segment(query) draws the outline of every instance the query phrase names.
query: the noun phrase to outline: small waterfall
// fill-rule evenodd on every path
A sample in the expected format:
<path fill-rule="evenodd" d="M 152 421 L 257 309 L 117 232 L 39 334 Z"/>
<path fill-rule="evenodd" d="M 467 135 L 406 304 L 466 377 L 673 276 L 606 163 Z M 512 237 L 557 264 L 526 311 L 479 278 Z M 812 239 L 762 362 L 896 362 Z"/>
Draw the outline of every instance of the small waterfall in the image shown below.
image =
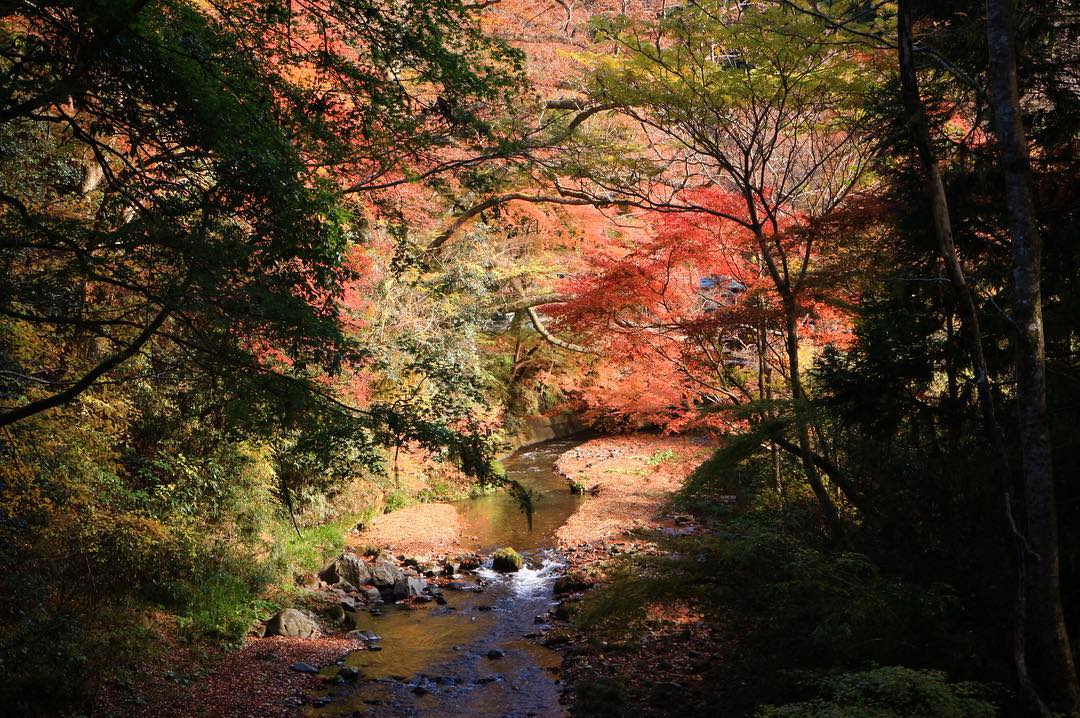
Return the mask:
<path fill-rule="evenodd" d="M 536 557 L 526 561 L 526 565 L 517 572 L 505 574 L 492 570 L 490 560 L 476 573 L 489 583 L 500 582 L 508 582 L 511 594 L 514 598 L 525 599 L 548 597 L 552 596 L 552 587 L 565 565 L 553 551 L 541 551 Z"/>

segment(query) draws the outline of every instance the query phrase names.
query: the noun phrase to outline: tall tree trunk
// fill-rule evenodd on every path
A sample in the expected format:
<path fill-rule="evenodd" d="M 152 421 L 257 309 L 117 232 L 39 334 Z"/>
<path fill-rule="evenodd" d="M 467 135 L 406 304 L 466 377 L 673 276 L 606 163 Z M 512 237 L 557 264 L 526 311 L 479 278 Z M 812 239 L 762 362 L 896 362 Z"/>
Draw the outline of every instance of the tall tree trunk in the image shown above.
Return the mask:
<path fill-rule="evenodd" d="M 927 192 L 931 202 L 934 231 L 961 314 L 961 332 L 967 345 L 976 374 L 977 390 L 985 439 L 996 460 L 1000 481 L 1005 494 L 1007 529 L 1014 538 L 1017 557 L 1017 590 L 1014 600 L 1013 659 L 1022 694 L 1035 713 L 1049 715 L 1031 678 L 1026 654 L 1027 592 L 1030 576 L 1027 566 L 1030 559 L 1030 547 L 1013 518 L 1013 488 L 1010 464 L 989 381 L 978 312 L 955 249 L 947 199 L 932 143 L 924 105 L 920 95 L 912 42 L 912 15 L 909 0 L 901 0 L 898 7 L 898 49 L 902 98 L 908 117 L 908 130 L 918 153 L 920 164 L 927 181 Z"/>
<path fill-rule="evenodd" d="M 1071 715 L 1080 712 L 1080 688 L 1065 624 L 1060 588 L 1057 513 L 1049 428 L 1046 413 L 1045 344 L 1041 300 L 1041 240 L 1036 222 L 1029 155 L 1020 108 L 1012 1 L 1008 0 L 986 0 L 990 88 L 1000 152 L 1000 161 L 1006 184 L 1006 198 L 1013 249 L 1014 312 L 1019 430 L 1024 480 L 1027 529 L 1034 559 L 1029 563 L 1028 619 L 1032 662 L 1037 668 L 1038 684 L 1051 708 Z"/>
<path fill-rule="evenodd" d="M 911 23 L 912 19 L 910 4 L 907 0 L 900 0 L 898 17 L 898 49 L 902 98 L 907 117 L 908 131 L 915 146 L 926 181 L 926 188 L 931 204 L 931 217 L 935 235 L 950 283 L 955 293 L 962 320 L 962 329 L 971 357 L 976 376 L 977 395 L 983 420 L 983 429 L 986 440 L 1008 485 L 1008 470 L 1009 462 L 990 384 L 978 311 L 955 247 L 947 198 L 931 139 L 925 109 L 920 96 L 912 45 Z"/>
<path fill-rule="evenodd" d="M 794 297 L 786 296 L 783 301 L 785 312 L 786 334 L 786 347 L 789 363 L 789 381 L 795 414 L 795 420 L 801 461 L 806 478 L 822 508 L 826 523 L 833 538 L 840 538 L 843 533 L 843 527 L 835 505 L 828 493 L 814 462 L 808 423 L 803 402 L 805 394 L 802 386 L 799 357 L 799 341 L 797 317 L 797 306 Z"/>
<path fill-rule="evenodd" d="M 764 420 L 769 421 L 773 420 L 774 410 L 771 404 L 772 397 L 771 374 L 771 368 L 768 361 L 768 346 L 767 327 L 763 324 L 757 328 L 758 336 L 757 348 L 758 360 L 758 378 L 759 400 L 766 402 L 766 408 L 763 413 Z M 772 471 L 773 485 L 779 499 L 783 501 L 783 493 L 780 473 L 778 448 L 775 441 L 770 440 L 770 452 Z"/>

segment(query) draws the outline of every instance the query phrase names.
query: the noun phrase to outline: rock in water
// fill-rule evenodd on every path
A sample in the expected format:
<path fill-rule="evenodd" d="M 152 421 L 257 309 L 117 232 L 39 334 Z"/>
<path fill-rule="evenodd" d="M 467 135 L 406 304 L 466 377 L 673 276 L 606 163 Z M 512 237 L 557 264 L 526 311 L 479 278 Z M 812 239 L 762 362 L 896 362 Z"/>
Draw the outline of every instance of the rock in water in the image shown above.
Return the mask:
<path fill-rule="evenodd" d="M 319 629 L 317 623 L 299 610 L 289 608 L 275 614 L 267 623 L 265 636 L 281 636 L 305 638 L 313 638 L 319 635 Z"/>
<path fill-rule="evenodd" d="M 395 582 L 393 586 L 393 595 L 395 599 L 402 599 L 415 597 L 421 595 L 426 587 L 426 581 L 417 577 L 401 574 Z"/>
<path fill-rule="evenodd" d="M 492 555 L 493 569 L 500 572 L 518 572 L 524 565 L 524 558 L 516 551 L 512 548 L 509 547 L 496 550 Z"/>
<path fill-rule="evenodd" d="M 371 571 L 371 576 L 370 580 L 361 583 L 370 583 L 379 588 L 392 588 L 399 578 L 403 573 L 396 565 L 389 561 L 379 560 L 375 564 Z"/>
<path fill-rule="evenodd" d="M 457 562 L 460 570 L 471 571 L 478 569 L 483 565 L 483 560 L 479 555 L 473 554 L 464 554 L 457 557 Z"/>
<path fill-rule="evenodd" d="M 334 584 L 343 581 L 355 587 L 371 582 L 372 572 L 367 563 L 354 553 L 344 553 L 325 566 L 319 573 L 320 578 L 330 584 Z"/>

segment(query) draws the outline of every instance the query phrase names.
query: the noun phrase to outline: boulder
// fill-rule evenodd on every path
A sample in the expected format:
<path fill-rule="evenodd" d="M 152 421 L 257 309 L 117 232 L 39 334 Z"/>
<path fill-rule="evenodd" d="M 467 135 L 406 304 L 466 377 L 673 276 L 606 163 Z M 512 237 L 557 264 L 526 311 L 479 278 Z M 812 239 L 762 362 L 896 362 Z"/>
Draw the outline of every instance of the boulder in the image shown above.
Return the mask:
<path fill-rule="evenodd" d="M 285 609 L 271 617 L 267 623 L 266 630 L 266 636 L 281 636 L 305 638 L 313 638 L 319 635 L 319 629 L 316 622 L 300 611 L 291 609 Z"/>
<path fill-rule="evenodd" d="M 371 582 L 371 569 L 360 557 L 352 553 L 345 553 L 326 565 L 319 573 L 319 578 L 330 584 L 344 582 L 353 586 L 357 586 Z"/>
<path fill-rule="evenodd" d="M 512 548 L 507 547 L 499 549 L 493 553 L 492 558 L 493 563 L 492 566 L 495 571 L 507 573 L 519 571 L 524 565 L 524 558 L 516 551 Z"/>
<path fill-rule="evenodd" d="M 470 571 L 478 569 L 483 565 L 483 561 L 482 557 L 476 554 L 464 554 L 456 557 L 456 562 L 461 570 Z"/>
<path fill-rule="evenodd" d="M 381 594 L 378 588 L 371 586 L 366 586 L 361 591 L 362 594 L 368 602 L 378 602 L 382 600 Z"/>
<path fill-rule="evenodd" d="M 345 612 L 343 608 L 340 604 L 335 603 L 331 605 L 325 606 L 319 609 L 319 614 L 328 621 L 332 623 L 341 623 L 345 618 Z"/>
<path fill-rule="evenodd" d="M 398 579 L 403 573 L 394 563 L 384 560 L 378 560 L 371 569 L 371 575 L 369 580 L 363 583 L 370 583 L 379 588 L 390 588 L 394 586 Z"/>
<path fill-rule="evenodd" d="M 290 668 L 294 671 L 307 674 L 315 674 L 319 673 L 319 669 L 311 665 L 304 662 L 298 662 L 291 665 Z"/>
<path fill-rule="evenodd" d="M 402 573 L 394 584 L 392 590 L 393 597 L 397 600 L 420 596 L 423 592 L 427 585 L 426 581 L 418 577 L 410 576 Z"/>

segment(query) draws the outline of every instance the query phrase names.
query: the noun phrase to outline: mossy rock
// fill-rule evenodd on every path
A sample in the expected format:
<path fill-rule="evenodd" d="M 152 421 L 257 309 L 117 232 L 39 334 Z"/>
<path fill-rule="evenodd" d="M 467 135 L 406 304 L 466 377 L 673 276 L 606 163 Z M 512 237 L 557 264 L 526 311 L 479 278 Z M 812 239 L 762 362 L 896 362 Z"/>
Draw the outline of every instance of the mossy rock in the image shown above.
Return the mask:
<path fill-rule="evenodd" d="M 524 565 L 524 557 L 512 548 L 508 547 L 496 550 L 492 555 L 493 569 L 497 571 L 506 573 L 519 571 Z"/>

